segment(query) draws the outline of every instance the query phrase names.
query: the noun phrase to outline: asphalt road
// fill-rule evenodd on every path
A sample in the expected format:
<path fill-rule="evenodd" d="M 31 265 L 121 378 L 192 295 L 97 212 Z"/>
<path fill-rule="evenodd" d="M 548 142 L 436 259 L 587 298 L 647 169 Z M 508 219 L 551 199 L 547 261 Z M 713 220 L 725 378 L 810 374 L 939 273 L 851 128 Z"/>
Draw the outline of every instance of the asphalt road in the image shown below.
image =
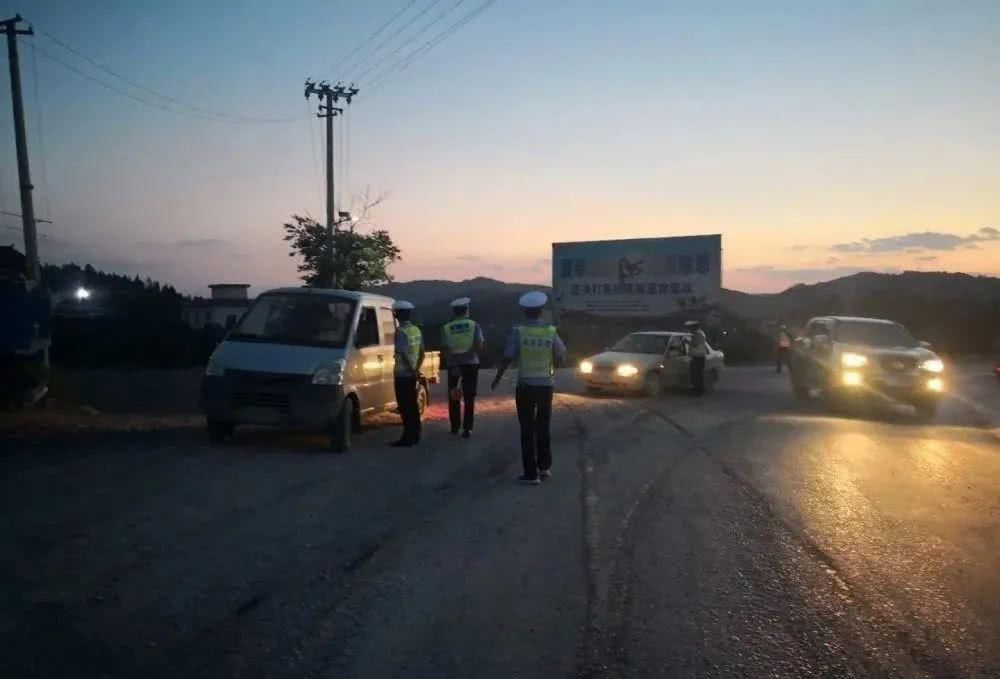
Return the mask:
<path fill-rule="evenodd" d="M 672 393 L 659 400 L 584 396 L 569 376 L 562 376 L 554 421 L 554 478 L 539 488 L 514 484 L 520 464 L 509 386 L 484 400 L 473 440 L 448 435 L 442 402 L 432 407 L 421 448 L 403 452 L 384 445 L 398 435 L 397 426 L 373 426 L 349 455 L 328 454 L 321 438 L 248 430 L 230 447 L 210 449 L 195 431 L 108 434 L 31 444 L 7 442 L 0 460 L 0 675 L 53 677 L 294 677 L 941 676 L 1000 676 L 1000 437 L 1000 385 L 979 366 L 967 366 L 951 379 L 956 391 L 933 425 L 918 424 L 906 411 L 844 416 L 793 401 L 786 380 L 763 368 L 729 370 L 717 391 L 703 399 Z"/>

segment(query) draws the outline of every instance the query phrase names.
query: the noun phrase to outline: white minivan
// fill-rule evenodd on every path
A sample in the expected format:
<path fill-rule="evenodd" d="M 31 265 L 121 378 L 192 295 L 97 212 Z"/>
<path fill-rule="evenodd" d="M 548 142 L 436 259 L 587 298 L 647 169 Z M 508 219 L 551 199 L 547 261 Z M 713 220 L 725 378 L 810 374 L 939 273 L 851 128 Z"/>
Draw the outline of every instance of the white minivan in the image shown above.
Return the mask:
<path fill-rule="evenodd" d="M 373 294 L 316 288 L 279 288 L 262 293 L 213 353 L 202 382 L 200 402 L 212 444 L 224 442 L 239 424 L 268 425 L 328 432 L 332 450 L 341 451 L 350 448 L 351 433 L 359 430 L 362 416 L 394 408 L 394 343 L 396 323 L 391 309 L 394 299 Z M 417 388 L 421 414 L 429 400 L 428 383 L 438 382 L 439 353 L 427 351 Z"/>

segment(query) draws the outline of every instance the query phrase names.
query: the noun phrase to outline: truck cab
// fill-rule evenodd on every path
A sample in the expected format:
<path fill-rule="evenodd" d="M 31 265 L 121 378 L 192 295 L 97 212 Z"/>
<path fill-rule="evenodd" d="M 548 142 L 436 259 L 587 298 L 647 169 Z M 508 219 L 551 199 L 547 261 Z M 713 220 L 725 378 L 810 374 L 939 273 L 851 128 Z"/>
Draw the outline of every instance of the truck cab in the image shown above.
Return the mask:
<path fill-rule="evenodd" d="M 236 425 L 249 424 L 328 432 L 331 449 L 342 452 L 350 447 L 352 433 L 359 431 L 362 417 L 396 407 L 393 384 L 396 322 L 391 309 L 394 300 L 384 296 L 339 290 L 311 288 L 279 288 L 262 293 L 213 353 L 203 378 L 200 401 L 211 443 L 221 443 L 232 434 Z M 429 400 L 428 383 L 438 382 L 439 354 L 428 351 L 422 367 L 418 398 L 422 412 Z"/>

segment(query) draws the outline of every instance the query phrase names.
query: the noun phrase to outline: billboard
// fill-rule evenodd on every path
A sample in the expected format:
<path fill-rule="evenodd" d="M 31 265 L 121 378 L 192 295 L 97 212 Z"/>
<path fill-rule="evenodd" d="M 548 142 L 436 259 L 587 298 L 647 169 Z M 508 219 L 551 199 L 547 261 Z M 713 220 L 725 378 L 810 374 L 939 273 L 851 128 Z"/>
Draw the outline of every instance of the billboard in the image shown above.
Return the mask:
<path fill-rule="evenodd" d="M 705 235 L 553 244 L 553 290 L 555 306 L 561 313 L 572 312 L 606 316 L 658 316 L 707 311 L 719 304 L 721 285 L 721 235 Z"/>

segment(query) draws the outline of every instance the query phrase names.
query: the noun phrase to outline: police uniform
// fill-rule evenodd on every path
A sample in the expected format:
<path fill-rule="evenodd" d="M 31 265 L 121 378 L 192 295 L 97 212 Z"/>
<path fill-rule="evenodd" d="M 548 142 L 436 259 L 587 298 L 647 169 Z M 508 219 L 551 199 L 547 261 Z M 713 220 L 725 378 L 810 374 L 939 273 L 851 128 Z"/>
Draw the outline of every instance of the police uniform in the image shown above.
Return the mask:
<path fill-rule="evenodd" d="M 465 438 L 469 437 L 474 426 L 475 404 L 478 388 L 479 362 L 478 350 L 483 346 L 484 336 L 480 325 L 468 317 L 468 310 L 471 300 L 467 297 L 454 300 L 451 305 L 457 317 L 442 327 L 442 342 L 447 354 L 449 402 L 449 415 L 452 434 L 457 434 L 461 430 Z M 461 398 L 453 398 L 452 393 L 458 388 L 461 383 Z"/>
<path fill-rule="evenodd" d="M 410 320 L 410 315 L 414 307 L 410 302 L 398 301 L 393 304 L 393 309 L 400 321 L 395 337 L 394 383 L 396 401 L 403 426 L 403 432 L 400 439 L 392 445 L 399 447 L 413 446 L 419 442 L 421 433 L 421 420 L 417 398 L 417 387 L 420 367 L 424 356 L 422 333 Z"/>
<path fill-rule="evenodd" d="M 505 366 L 511 363 L 518 364 L 518 375 L 515 399 L 520 429 L 523 470 L 520 480 L 527 483 L 538 484 L 540 476 L 544 478 L 550 476 L 552 461 L 550 438 L 550 430 L 554 384 L 554 367 L 565 360 L 566 348 L 554 327 L 538 318 L 529 319 L 512 329 L 505 350 Z M 547 301 L 547 296 L 540 292 L 530 292 L 521 297 L 520 305 L 524 310 L 541 309 Z M 501 371 L 494 383 L 500 379 Z"/>

